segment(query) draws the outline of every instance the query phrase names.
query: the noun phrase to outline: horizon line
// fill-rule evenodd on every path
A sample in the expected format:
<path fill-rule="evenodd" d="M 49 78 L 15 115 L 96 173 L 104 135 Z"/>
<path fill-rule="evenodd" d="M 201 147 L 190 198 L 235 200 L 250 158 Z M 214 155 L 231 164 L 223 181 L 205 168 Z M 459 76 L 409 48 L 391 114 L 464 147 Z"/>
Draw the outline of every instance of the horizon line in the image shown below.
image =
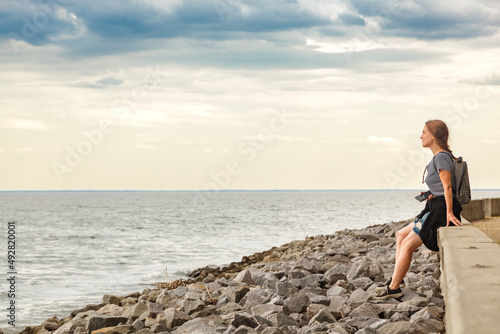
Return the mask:
<path fill-rule="evenodd" d="M 393 189 L 375 188 L 373 189 L 229 189 L 207 190 L 136 190 L 130 189 L 114 190 L 100 189 L 102 190 L 92 189 L 87 190 L 83 189 L 78 189 L 70 190 L 72 189 L 60 190 L 0 190 L 0 193 L 10 193 L 33 192 L 204 192 L 202 193 L 209 192 L 327 192 L 356 191 L 419 191 L 422 189 Z M 471 189 L 471 191 L 500 191 L 500 188 L 479 188 L 477 189 Z"/>

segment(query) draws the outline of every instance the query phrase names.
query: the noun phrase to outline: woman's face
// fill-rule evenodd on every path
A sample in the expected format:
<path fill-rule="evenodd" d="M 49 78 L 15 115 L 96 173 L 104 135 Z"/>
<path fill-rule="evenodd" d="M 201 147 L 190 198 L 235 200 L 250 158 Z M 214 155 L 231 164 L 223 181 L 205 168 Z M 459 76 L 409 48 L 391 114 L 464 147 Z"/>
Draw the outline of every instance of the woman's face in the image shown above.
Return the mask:
<path fill-rule="evenodd" d="M 422 146 L 428 148 L 426 147 L 430 147 L 435 140 L 435 138 L 428 129 L 425 125 L 422 131 L 422 134 L 420 138 L 422 141 Z"/>

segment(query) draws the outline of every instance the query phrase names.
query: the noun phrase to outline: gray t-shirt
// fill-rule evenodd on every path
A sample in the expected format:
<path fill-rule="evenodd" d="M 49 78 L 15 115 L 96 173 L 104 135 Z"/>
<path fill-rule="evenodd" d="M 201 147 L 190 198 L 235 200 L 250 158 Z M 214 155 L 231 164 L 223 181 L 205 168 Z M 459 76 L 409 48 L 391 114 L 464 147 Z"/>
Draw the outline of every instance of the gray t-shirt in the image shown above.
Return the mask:
<path fill-rule="evenodd" d="M 444 195 L 444 188 L 440 179 L 439 174 L 435 167 L 439 170 L 444 170 L 452 172 L 453 168 L 453 162 L 451 156 L 448 152 L 442 151 L 437 153 L 427 166 L 427 175 L 425 181 L 429 189 L 434 196 L 440 196 Z"/>

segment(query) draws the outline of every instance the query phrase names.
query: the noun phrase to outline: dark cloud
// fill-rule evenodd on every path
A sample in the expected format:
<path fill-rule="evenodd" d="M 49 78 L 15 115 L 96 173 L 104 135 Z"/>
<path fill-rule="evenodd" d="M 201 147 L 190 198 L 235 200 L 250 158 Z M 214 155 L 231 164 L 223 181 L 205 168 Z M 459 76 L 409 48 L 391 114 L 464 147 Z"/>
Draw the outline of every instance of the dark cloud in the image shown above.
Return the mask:
<path fill-rule="evenodd" d="M 460 2 L 443 0 L 438 2 L 432 1 L 401 0 L 393 1 L 349 0 L 353 8 L 362 16 L 372 18 L 379 23 L 382 28 L 380 35 L 411 37 L 430 40 L 453 38 L 468 38 L 482 36 L 491 36 L 498 32 L 500 25 L 498 17 L 500 13 L 500 7 L 493 2 L 468 1 Z"/>
<path fill-rule="evenodd" d="M 125 37 L 130 38 L 163 38 L 186 37 L 194 38 L 208 32 L 242 32 L 257 33 L 275 31 L 282 31 L 327 25 L 331 23 L 328 16 L 310 12 L 304 8 L 295 0 L 255 1 L 217 0 L 213 1 L 199 0 L 184 1 L 168 10 L 156 7 L 149 2 L 144 2 L 125 0 L 119 2 L 90 0 L 83 2 L 69 2 L 67 9 L 76 15 L 90 31 L 98 35 L 117 38 Z"/>
<path fill-rule="evenodd" d="M 45 2 L 24 0 L 2 0 L 2 4 L 0 8 L 0 34 L 9 39 L 22 40 L 33 45 L 42 45 L 50 43 L 52 38 L 62 33 L 69 34 L 75 33 L 77 29 L 72 21 L 69 17 L 58 11 L 61 7 L 54 1 L 45 4 Z"/>

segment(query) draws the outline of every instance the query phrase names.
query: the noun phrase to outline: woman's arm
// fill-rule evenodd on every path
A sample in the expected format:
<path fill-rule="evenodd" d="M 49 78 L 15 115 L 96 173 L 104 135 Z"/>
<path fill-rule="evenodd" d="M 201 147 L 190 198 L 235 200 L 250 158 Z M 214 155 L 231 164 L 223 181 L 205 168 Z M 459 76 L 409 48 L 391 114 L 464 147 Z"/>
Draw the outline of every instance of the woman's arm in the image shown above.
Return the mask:
<path fill-rule="evenodd" d="M 453 198 L 451 178 L 451 172 L 446 170 L 439 170 L 439 176 L 443 185 L 444 191 L 445 200 L 447 209 L 447 227 L 451 221 L 455 226 L 460 226 L 463 224 L 453 215 Z"/>

